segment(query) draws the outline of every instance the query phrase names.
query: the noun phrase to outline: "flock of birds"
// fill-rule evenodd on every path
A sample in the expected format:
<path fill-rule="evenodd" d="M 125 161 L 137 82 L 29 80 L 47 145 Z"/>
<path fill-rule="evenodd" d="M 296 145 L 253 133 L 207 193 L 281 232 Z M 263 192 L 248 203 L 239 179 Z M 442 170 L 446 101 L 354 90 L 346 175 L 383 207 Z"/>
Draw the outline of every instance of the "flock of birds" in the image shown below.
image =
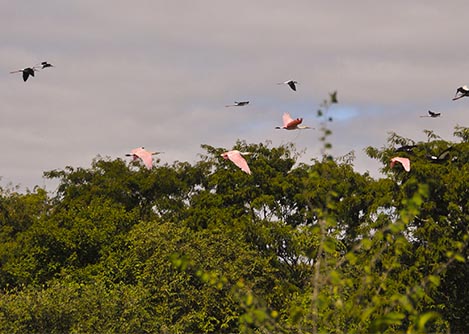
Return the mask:
<path fill-rule="evenodd" d="M 243 156 L 253 154 L 250 152 L 241 152 L 237 150 L 231 150 L 221 154 L 222 157 L 231 161 L 245 173 L 251 174 L 249 166 L 247 162 Z M 153 156 L 164 152 L 148 151 L 143 147 L 139 147 L 132 150 L 125 156 L 130 156 L 135 160 L 141 160 L 148 169 L 153 168 Z M 303 118 L 299 118 L 293 119 L 289 113 L 285 112 L 282 117 L 283 125 L 275 127 L 275 129 L 296 130 L 315 129 L 309 126 L 302 125 Z M 30 77 L 35 77 L 35 72 L 55 66 L 45 61 L 33 66 L 9 72 L 12 73 L 22 73 L 22 78 L 25 83 Z M 393 168 L 396 163 L 400 163 L 403 167 L 405 171 L 410 172 L 410 159 L 397 156 L 390 159 L 390 167 Z M 469 87 L 465 85 L 457 88 L 453 101 L 465 97 L 469 97 Z M 437 156 L 429 156 L 429 159 L 436 161 L 442 161 L 447 159 L 449 152 L 453 147 L 450 147 Z M 292 80 L 288 80 L 276 84 L 283 85 L 288 85 L 293 91 L 297 90 L 298 81 Z M 242 107 L 248 105 L 250 101 L 236 101 L 231 105 L 226 105 L 226 107 Z M 425 117 L 436 118 L 441 116 L 441 114 L 428 110 L 428 115 L 423 115 L 419 117 Z M 408 145 L 395 150 L 398 152 L 401 151 L 410 152 L 416 145 Z"/>
<path fill-rule="evenodd" d="M 231 161 L 244 172 L 251 175 L 251 172 L 249 166 L 243 156 L 246 155 L 253 154 L 250 152 L 241 152 L 237 150 L 231 150 L 221 154 L 222 157 Z M 132 150 L 125 156 L 129 156 L 136 160 L 141 160 L 148 169 L 153 168 L 153 156 L 164 152 L 150 151 L 147 150 L 143 147 L 139 147 Z M 303 118 L 299 118 L 293 119 L 290 114 L 285 112 L 282 118 L 283 122 L 283 126 L 277 126 L 276 129 L 294 130 L 313 129 L 309 126 L 301 125 Z M 35 77 L 35 72 L 47 68 L 55 66 L 45 61 L 44 61 L 34 66 L 25 68 L 10 72 L 11 74 L 16 73 L 22 73 L 22 77 L 24 82 L 28 80 L 30 76 Z M 233 105 L 226 105 L 226 107 L 242 107 L 248 105 L 250 101 L 235 101 Z M 289 80 L 284 82 L 278 83 L 288 85 L 293 91 L 297 90 L 296 86 L 298 82 L 293 80 Z"/>
<path fill-rule="evenodd" d="M 454 148 L 450 146 L 438 155 L 427 155 L 428 159 L 434 162 L 439 162 L 446 161 L 449 157 L 449 153 Z M 406 172 L 410 172 L 410 159 L 403 157 L 393 157 L 390 162 L 390 167 L 393 168 L 396 163 L 400 163 L 403 167 Z M 464 97 L 469 97 L 469 87 L 465 85 L 457 88 L 456 93 L 452 100 L 454 101 Z M 406 145 L 397 149 L 396 152 L 411 152 L 417 145 Z M 428 110 L 428 115 L 419 117 L 427 117 L 436 118 L 441 116 L 441 113 L 437 113 L 430 110 Z"/>

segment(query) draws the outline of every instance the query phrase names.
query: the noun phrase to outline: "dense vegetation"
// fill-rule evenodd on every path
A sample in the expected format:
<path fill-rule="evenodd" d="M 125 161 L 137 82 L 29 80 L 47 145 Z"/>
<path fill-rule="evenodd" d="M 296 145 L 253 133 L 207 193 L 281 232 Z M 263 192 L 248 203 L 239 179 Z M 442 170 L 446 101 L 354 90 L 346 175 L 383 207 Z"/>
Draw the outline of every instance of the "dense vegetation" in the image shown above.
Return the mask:
<path fill-rule="evenodd" d="M 235 148 L 255 153 L 247 158 L 254 174 L 248 175 L 220 157 L 223 149 L 204 145 L 205 155 L 196 163 L 177 162 L 148 170 L 136 162 L 98 158 L 87 168 L 66 168 L 45 173 L 46 178 L 59 180 L 57 191 L 51 195 L 38 186 L 25 194 L 11 189 L 0 189 L 0 333 L 372 333 L 468 332 L 469 319 L 469 268 L 465 262 L 468 258 L 469 186 L 469 128 L 456 128 L 457 143 L 450 143 L 427 131 L 429 141 L 418 143 L 391 133 L 386 147 L 366 149 L 369 156 L 382 161 L 384 178 L 377 179 L 353 171 L 353 155 L 335 159 L 327 155 L 329 131 L 324 126 L 324 156 L 309 163 L 297 163 L 299 156 L 293 145 L 270 147 L 269 143 L 253 144 L 238 142 Z M 388 163 L 398 146 L 416 144 L 412 151 L 398 154 L 412 158 L 412 170 L 408 173 L 398 166 L 391 170 Z M 428 159 L 450 146 L 454 149 L 442 161 L 434 162 Z"/>

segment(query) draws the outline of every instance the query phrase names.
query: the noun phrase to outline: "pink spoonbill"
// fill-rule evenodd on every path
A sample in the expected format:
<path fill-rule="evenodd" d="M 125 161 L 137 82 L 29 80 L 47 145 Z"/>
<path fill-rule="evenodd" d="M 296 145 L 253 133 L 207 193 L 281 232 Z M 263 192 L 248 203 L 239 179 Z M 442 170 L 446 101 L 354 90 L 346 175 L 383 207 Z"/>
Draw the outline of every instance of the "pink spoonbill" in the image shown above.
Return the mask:
<path fill-rule="evenodd" d="M 290 116 L 290 114 L 285 112 L 282 117 L 283 121 L 283 127 L 277 126 L 276 129 L 296 130 L 308 129 L 312 129 L 311 127 L 303 125 L 299 125 L 302 123 L 303 119 L 304 118 L 300 118 L 294 119 Z"/>
<path fill-rule="evenodd" d="M 150 169 L 153 167 L 153 160 L 152 156 L 157 154 L 164 153 L 162 152 L 153 152 L 145 150 L 144 147 L 140 147 L 133 149 L 130 154 L 126 154 L 126 156 L 130 156 L 133 157 L 133 160 L 141 159 L 147 168 Z"/>
<path fill-rule="evenodd" d="M 410 170 L 410 160 L 407 158 L 399 157 L 395 157 L 390 160 L 390 167 L 393 168 L 396 163 L 399 162 L 403 167 L 406 172 L 409 172 Z"/>
<path fill-rule="evenodd" d="M 251 173 L 250 169 L 246 161 L 243 156 L 244 155 L 248 155 L 253 153 L 249 152 L 241 152 L 237 150 L 232 150 L 221 154 L 221 155 L 224 159 L 228 159 L 231 161 L 238 167 L 243 171 L 248 174 L 252 174 Z"/>

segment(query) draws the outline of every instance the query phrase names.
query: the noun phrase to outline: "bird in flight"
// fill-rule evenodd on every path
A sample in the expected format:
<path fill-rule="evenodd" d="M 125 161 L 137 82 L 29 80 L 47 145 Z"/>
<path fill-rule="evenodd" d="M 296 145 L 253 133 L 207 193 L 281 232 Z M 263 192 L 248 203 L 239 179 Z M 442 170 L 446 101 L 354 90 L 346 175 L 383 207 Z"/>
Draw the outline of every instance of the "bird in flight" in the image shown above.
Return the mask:
<path fill-rule="evenodd" d="M 282 117 L 283 121 L 283 125 L 282 127 L 278 126 L 274 129 L 298 130 L 307 129 L 312 129 L 312 128 L 308 126 L 300 125 L 302 123 L 303 119 L 303 118 L 292 119 L 290 115 L 290 114 L 285 112 Z"/>
<path fill-rule="evenodd" d="M 433 162 L 440 162 L 447 161 L 450 157 L 450 153 L 453 148 L 454 147 L 450 146 L 449 147 L 436 156 L 432 155 L 427 155 L 427 158 Z M 453 161 L 455 160 L 454 158 Z M 456 158 L 457 160 L 457 157 Z"/>
<path fill-rule="evenodd" d="M 458 88 L 457 89 L 455 96 L 453 99 L 453 101 L 464 97 L 469 96 L 469 87 L 465 85 Z"/>
<path fill-rule="evenodd" d="M 436 118 L 441 116 L 441 113 L 431 112 L 433 111 L 428 110 L 428 115 L 422 116 L 419 117 L 425 117 Z"/>
<path fill-rule="evenodd" d="M 413 152 L 413 149 L 417 147 L 417 145 L 406 145 L 402 146 L 396 149 L 395 152 Z"/>
<path fill-rule="evenodd" d="M 253 153 L 249 152 L 241 152 L 237 150 L 233 150 L 222 153 L 221 155 L 225 160 L 228 159 L 231 161 L 244 172 L 248 174 L 252 174 L 249 167 L 245 159 L 244 159 L 243 155 L 248 155 Z"/>
<path fill-rule="evenodd" d="M 390 160 L 390 167 L 393 168 L 397 161 L 398 162 L 403 166 L 405 171 L 408 172 L 410 171 L 410 160 L 407 158 L 399 157 L 395 157 Z"/>
<path fill-rule="evenodd" d="M 36 67 L 29 67 L 15 71 L 10 72 L 11 74 L 16 73 L 22 72 L 23 81 L 26 82 L 30 76 L 34 77 L 35 75 L 35 71 L 37 71 Z"/>
<path fill-rule="evenodd" d="M 249 104 L 249 101 L 242 101 L 238 102 L 236 101 L 234 103 L 236 104 L 232 105 L 227 105 L 224 107 L 230 107 L 245 106 Z"/>
<path fill-rule="evenodd" d="M 126 154 L 126 156 L 130 156 L 133 157 L 133 160 L 141 159 L 147 168 L 150 169 L 153 167 L 153 161 L 152 156 L 157 154 L 164 153 L 162 152 L 151 152 L 144 149 L 144 147 L 140 147 L 133 149 L 130 154 Z"/>
<path fill-rule="evenodd" d="M 46 61 L 44 61 L 42 62 L 36 66 L 39 66 L 40 64 L 41 68 L 42 69 L 50 67 L 54 67 L 55 66 L 51 64 Z"/>
<path fill-rule="evenodd" d="M 278 83 L 279 85 L 283 84 L 287 84 L 293 91 L 296 91 L 296 86 L 298 83 L 298 82 L 293 80 L 289 80 L 284 82 Z"/>

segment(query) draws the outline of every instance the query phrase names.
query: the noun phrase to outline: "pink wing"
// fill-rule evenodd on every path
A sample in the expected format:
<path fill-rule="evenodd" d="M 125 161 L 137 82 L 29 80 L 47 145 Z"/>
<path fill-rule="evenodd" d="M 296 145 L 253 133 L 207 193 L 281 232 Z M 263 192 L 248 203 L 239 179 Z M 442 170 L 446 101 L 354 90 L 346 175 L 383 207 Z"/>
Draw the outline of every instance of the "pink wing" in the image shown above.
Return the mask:
<path fill-rule="evenodd" d="M 229 160 L 230 160 L 238 167 L 243 171 L 248 174 L 252 174 L 251 173 L 250 169 L 246 161 L 238 150 L 234 150 L 225 153 Z"/>
<path fill-rule="evenodd" d="M 410 160 L 407 158 L 399 157 L 395 157 L 391 159 L 391 162 L 390 167 L 393 168 L 396 162 L 397 162 L 401 163 L 404 168 L 405 171 L 409 172 L 410 170 Z"/>
<path fill-rule="evenodd" d="M 283 115 L 283 123 L 284 127 L 287 127 L 290 122 L 295 121 L 291 118 L 290 114 L 285 112 Z"/>
<path fill-rule="evenodd" d="M 133 149 L 131 152 L 134 156 L 135 159 L 135 156 L 139 158 L 144 162 L 145 166 L 149 169 L 151 169 L 153 165 L 152 164 L 152 154 L 144 149 L 140 147 L 140 148 Z"/>

